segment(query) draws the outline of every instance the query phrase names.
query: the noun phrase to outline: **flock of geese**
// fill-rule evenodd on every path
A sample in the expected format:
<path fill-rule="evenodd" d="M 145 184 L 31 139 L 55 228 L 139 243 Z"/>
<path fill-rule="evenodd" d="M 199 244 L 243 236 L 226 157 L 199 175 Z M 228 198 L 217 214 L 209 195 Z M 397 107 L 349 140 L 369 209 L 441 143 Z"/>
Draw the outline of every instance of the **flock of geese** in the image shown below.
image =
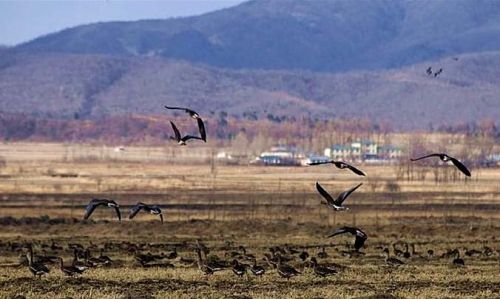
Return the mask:
<path fill-rule="evenodd" d="M 328 255 L 323 247 L 316 257 L 311 257 L 305 249 L 301 251 L 288 246 L 283 247 L 273 247 L 264 255 L 263 259 L 269 267 L 275 268 L 280 276 L 288 279 L 302 273 L 288 263 L 297 258 L 306 263 L 303 268 L 310 267 L 316 275 L 323 277 L 337 273 L 346 267 L 336 264 L 319 264 L 316 258 L 326 258 Z M 196 264 L 203 273 L 210 275 L 215 272 L 230 268 L 235 275 L 242 276 L 246 274 L 248 270 L 256 276 L 261 276 L 266 272 L 266 268 L 258 264 L 256 257 L 252 254 L 248 254 L 243 246 L 239 247 L 240 251 L 228 254 L 233 260 L 229 263 L 220 259 L 206 258 L 210 249 L 198 242 L 194 249 L 197 257 L 196 261 L 180 257 L 180 262 L 184 264 Z M 92 257 L 88 251 L 81 246 L 73 246 L 74 256 L 71 265 L 64 265 L 63 259 L 58 257 L 50 257 L 50 261 L 58 260 L 63 273 L 70 276 L 81 274 L 87 269 L 91 267 L 108 265 L 112 263 L 111 259 L 103 254 L 102 249 L 100 257 Z M 170 121 L 174 134 L 171 138 L 184 147 L 188 140 L 199 140 L 206 142 L 206 131 L 203 121 L 198 113 L 187 108 L 165 106 L 166 109 L 181 110 L 187 113 L 197 121 L 199 136 L 189 135 L 181 135 L 176 125 Z M 354 238 L 353 250 L 343 252 L 344 255 L 352 257 L 364 255 L 362 249 L 368 237 L 364 231 L 356 227 L 344 226 L 334 231 L 328 238 L 350 233 Z M 349 210 L 343 204 L 352 193 L 362 186 L 362 182 L 334 198 L 316 181 L 316 188 L 318 192 L 326 202 L 320 201 L 335 211 L 344 211 Z M 154 255 L 150 253 L 144 254 L 135 248 L 134 258 L 142 267 L 154 266 L 158 260 L 179 258 L 176 248 L 167 255 Z M 114 210 L 118 219 L 121 220 L 120 206 L 115 200 L 94 198 L 88 204 L 85 210 L 84 219 L 88 219 L 98 207 L 106 207 Z M 26 255 L 28 267 L 32 274 L 39 277 L 50 272 L 44 262 L 48 260 L 33 255 L 33 247 L 29 245 Z M 472 176 L 470 171 L 460 160 L 443 153 L 434 153 L 410 160 L 415 161 L 435 157 L 446 163 L 450 162 L 460 171 L 467 176 Z M 139 202 L 131 208 L 128 219 L 132 219 L 141 211 L 159 216 L 163 224 L 163 216 L 160 207 Z M 359 176 L 366 176 L 365 172 L 345 162 L 332 160 L 325 162 L 315 162 L 308 165 L 331 164 L 340 169 L 347 169 Z M 396 257 L 391 257 L 389 248 L 385 247 L 383 251 L 386 255 L 386 263 L 391 266 L 399 266 L 405 263 Z M 453 264 L 464 266 L 464 261 L 460 257 L 460 251 L 457 249 L 448 254 L 448 257 L 454 257 Z M 394 253 L 408 259 L 411 254 L 406 243 L 406 251 L 399 250 L 394 246 Z M 241 261 L 242 259 L 252 262 L 248 264 Z M 428 257 L 434 253 L 429 251 Z"/>

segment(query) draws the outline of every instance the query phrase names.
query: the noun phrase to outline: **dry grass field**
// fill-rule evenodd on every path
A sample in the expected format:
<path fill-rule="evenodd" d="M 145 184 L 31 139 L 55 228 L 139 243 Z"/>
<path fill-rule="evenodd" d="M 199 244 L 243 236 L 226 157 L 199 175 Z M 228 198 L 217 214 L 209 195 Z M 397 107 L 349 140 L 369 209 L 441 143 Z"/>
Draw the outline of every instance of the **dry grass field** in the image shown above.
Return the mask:
<path fill-rule="evenodd" d="M 292 167 L 223 166 L 202 158 L 212 149 L 194 148 L 190 154 L 186 149 L 132 147 L 118 153 L 111 147 L 82 145 L 42 144 L 1 144 L 0 152 L 6 163 L 0 169 L 0 298 L 160 298 L 500 298 L 500 169 L 473 169 L 472 179 L 435 183 L 430 175 L 419 181 L 397 180 L 395 166 L 361 166 L 369 176 L 362 178 L 330 166 Z M 40 279 L 34 279 L 26 266 L 18 265 L 24 242 L 34 243 L 35 253 L 62 256 L 68 263 L 72 256 L 68 243 L 79 243 L 92 248 L 92 254 L 98 257 L 100 247 L 113 261 L 112 265 L 88 269 L 81 277 L 65 277 L 56 265 L 50 265 L 51 272 Z M 197 240 L 210 248 L 209 257 L 232 261 L 231 252 L 242 246 L 268 269 L 264 276 L 236 277 L 230 268 L 206 277 L 195 264 L 185 265 L 180 258 L 194 259 Z M 302 274 L 288 280 L 280 276 L 261 259 L 274 246 L 285 245 L 315 257 L 324 246 L 329 257 L 318 259 L 320 263 L 336 263 L 346 267 L 337 274 L 326 278 L 319 277 L 295 254 L 291 262 Z M 365 184 L 346 201 L 349 211 L 335 212 L 322 205 L 314 186 L 317 180 L 333 195 L 361 182 Z M 347 257 L 342 254 L 353 245 L 353 236 L 326 237 L 342 225 L 358 226 L 369 235 L 361 257 Z M 82 220 L 85 205 L 93 197 L 111 198 L 119 202 L 125 219 L 118 223 L 109 209 L 98 209 L 87 222 Z M 162 205 L 166 221 L 162 226 L 156 217 L 140 213 L 134 220 L 126 220 L 130 206 L 140 201 Z M 382 251 L 384 247 L 404 249 L 402 242 L 414 244 L 416 252 L 408 258 L 398 257 L 406 263 L 396 269 L 387 265 Z M 169 254 L 175 247 L 179 256 L 172 260 L 164 259 L 158 266 L 143 268 L 134 258 L 134 250 L 156 254 Z M 456 247 L 460 251 L 466 267 L 452 266 L 452 258 L 441 256 Z M 480 253 L 467 255 L 473 248 Z M 185 164 L 189 159 L 197 164 Z"/>

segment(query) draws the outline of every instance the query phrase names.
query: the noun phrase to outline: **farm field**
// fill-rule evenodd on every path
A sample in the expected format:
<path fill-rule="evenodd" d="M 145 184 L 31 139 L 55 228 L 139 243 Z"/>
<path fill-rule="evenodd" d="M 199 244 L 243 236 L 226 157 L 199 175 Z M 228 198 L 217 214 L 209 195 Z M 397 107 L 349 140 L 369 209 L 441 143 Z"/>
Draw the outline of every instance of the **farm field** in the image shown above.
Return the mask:
<path fill-rule="evenodd" d="M 0 298 L 23 296 L 27 298 L 271 298 L 500 298 L 500 172 L 498 168 L 473 170 L 472 178 L 436 182 L 423 167 L 424 179 L 408 181 L 397 177 L 397 166 L 360 166 L 369 175 L 365 178 L 329 166 L 307 167 L 270 167 L 221 165 L 202 157 L 212 149 L 197 149 L 197 164 L 184 164 L 184 154 L 165 148 L 132 148 L 120 153 L 110 148 L 83 145 L 33 144 L 0 144 L 0 155 L 5 159 L 0 169 Z M 19 256 L 25 252 L 23 245 L 28 242 L 34 244 L 35 253 L 62 256 L 68 265 L 73 253 L 68 244 L 77 243 L 90 248 L 93 255 L 98 257 L 100 248 L 113 260 L 112 265 L 88 269 L 81 277 L 65 277 L 55 264 L 50 266 L 51 272 L 40 279 L 33 278 L 27 267 L 19 264 Z M 210 249 L 207 257 L 231 262 L 235 257 L 250 265 L 239 246 L 244 246 L 248 254 L 255 255 L 259 264 L 267 268 L 266 275 L 237 277 L 229 268 L 209 276 L 204 275 L 194 263 L 186 263 L 184 259 L 196 260 L 197 243 L 202 243 Z M 302 273 L 288 280 L 282 277 L 262 259 L 269 247 L 297 249 L 290 263 Z M 362 181 L 363 185 L 345 203 L 351 210 L 336 213 L 322 204 L 314 186 L 317 180 L 334 196 Z M 304 251 L 315 257 L 323 248 L 329 257 L 317 259 L 319 263 L 336 263 L 346 268 L 327 278 L 319 277 L 297 256 Z M 360 227 L 369 235 L 360 257 L 345 257 L 355 239 L 348 235 L 327 238 L 335 229 L 343 225 Z M 89 221 L 82 220 L 85 206 L 92 197 L 109 198 L 118 201 L 124 219 L 119 223 L 111 210 L 98 208 Z M 165 219 L 163 226 L 156 216 L 140 214 L 133 220 L 127 220 L 129 208 L 139 201 L 161 205 Z M 399 257 L 405 264 L 397 268 L 386 265 L 383 248 L 405 250 L 404 242 L 416 247 L 409 258 Z M 137 253 L 168 254 L 176 249 L 178 256 L 172 259 L 165 258 L 153 267 L 143 267 L 133 258 Z M 458 248 L 466 267 L 452 266 L 453 257 L 445 253 Z"/>

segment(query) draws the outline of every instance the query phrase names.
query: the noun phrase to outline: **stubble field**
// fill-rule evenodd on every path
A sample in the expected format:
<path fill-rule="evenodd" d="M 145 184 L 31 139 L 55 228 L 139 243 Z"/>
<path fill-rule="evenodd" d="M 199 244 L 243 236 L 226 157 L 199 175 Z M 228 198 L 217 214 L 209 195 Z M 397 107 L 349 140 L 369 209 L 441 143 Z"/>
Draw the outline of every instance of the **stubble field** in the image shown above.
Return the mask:
<path fill-rule="evenodd" d="M 396 179 L 396 166 L 362 166 L 369 176 L 364 179 L 332 167 L 282 167 L 226 166 L 201 159 L 199 164 L 185 165 L 182 154 L 148 148 L 132 148 L 122 152 L 88 146 L 39 144 L 3 144 L 0 149 L 6 163 L 0 168 L 0 225 L 0 297 L 55 298 L 177 298 L 181 297 L 270 298 L 500 298 L 500 203 L 499 170 L 494 168 L 474 170 L 472 179 L 436 183 L 429 173 L 423 181 Z M 40 279 L 34 279 L 26 266 L 19 265 L 19 256 L 25 253 L 24 244 L 33 243 L 36 254 L 62 256 L 68 265 L 72 259 L 69 243 L 80 243 L 98 257 L 100 248 L 113 260 L 112 265 L 87 269 L 80 277 L 64 277 L 57 264 L 49 265 L 51 272 Z M 204 275 L 195 263 L 189 264 L 185 259 L 196 259 L 197 242 L 209 247 L 209 258 L 231 261 L 235 258 L 252 265 L 238 246 L 243 246 L 268 270 L 262 277 L 234 275 L 230 267 L 211 276 Z M 298 250 L 289 263 L 302 273 L 288 280 L 282 277 L 261 258 L 275 246 Z M 314 186 L 316 180 L 334 195 L 361 182 L 362 186 L 345 203 L 351 210 L 337 213 L 322 205 Z M 358 226 L 369 235 L 361 257 L 344 256 L 353 244 L 353 236 L 326 237 L 342 225 Z M 110 209 L 98 209 L 88 222 L 82 220 L 85 205 L 93 197 L 111 198 L 120 203 L 124 219 L 118 223 Z M 319 264 L 335 263 L 346 267 L 328 278 L 317 277 L 308 265 L 309 258 L 304 262 L 297 256 L 304 251 L 315 257 L 324 247 L 328 257 L 318 259 Z M 133 220 L 126 220 L 130 206 L 140 201 L 162 205 L 166 221 L 163 225 L 152 215 L 140 214 Z M 399 257 L 405 264 L 396 268 L 386 265 L 383 248 L 405 250 L 404 242 L 416 247 L 409 258 Z M 179 255 L 174 259 L 160 259 L 156 266 L 143 268 L 134 258 L 137 253 L 168 254 L 175 249 Z M 444 254 L 458 248 L 466 267 L 452 266 L 453 257 Z"/>

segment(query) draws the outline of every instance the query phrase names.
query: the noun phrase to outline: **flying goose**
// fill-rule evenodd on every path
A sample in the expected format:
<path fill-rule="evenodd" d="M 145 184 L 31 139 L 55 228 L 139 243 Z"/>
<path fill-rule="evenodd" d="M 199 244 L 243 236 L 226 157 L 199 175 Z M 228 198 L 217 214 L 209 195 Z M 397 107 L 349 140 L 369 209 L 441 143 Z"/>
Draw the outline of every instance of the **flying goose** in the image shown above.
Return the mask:
<path fill-rule="evenodd" d="M 367 235 L 363 231 L 358 228 L 354 227 L 349 227 L 345 226 L 338 229 L 332 234 L 327 237 L 333 237 L 341 234 L 348 233 L 355 236 L 355 242 L 354 247 L 356 251 L 360 251 L 359 250 L 367 239 Z"/>
<path fill-rule="evenodd" d="M 147 213 L 149 213 L 153 215 L 159 215 L 162 224 L 164 223 L 162 212 L 160 208 L 155 205 L 153 206 L 140 202 L 133 206 L 130 211 L 129 218 L 129 219 L 133 219 L 139 212 L 139 211 L 143 210 Z"/>
<path fill-rule="evenodd" d="M 201 137 L 189 135 L 187 135 L 183 137 L 181 137 L 181 135 L 178 129 L 175 124 L 171 121 L 170 122 L 175 135 L 175 137 L 169 137 L 172 139 L 177 141 L 179 145 L 186 145 L 186 141 L 193 139 L 203 140 L 203 138 Z M 205 138 L 206 140 L 206 135 Z"/>
<path fill-rule="evenodd" d="M 327 164 L 332 164 L 336 166 L 336 167 L 340 169 L 344 169 L 346 168 L 350 170 L 354 173 L 360 176 L 366 176 L 366 174 L 364 172 L 357 168 L 351 165 L 341 161 L 337 161 L 331 160 L 332 161 L 319 162 L 315 162 L 309 163 L 307 164 L 312 166 L 316 165 Z"/>
<path fill-rule="evenodd" d="M 198 113 L 188 108 L 179 107 L 175 107 L 163 106 L 167 109 L 174 110 L 182 110 L 187 113 L 194 119 L 199 119 L 200 117 Z"/>
<path fill-rule="evenodd" d="M 119 205 L 113 200 L 105 199 L 101 199 L 93 198 L 89 203 L 86 208 L 86 213 L 85 211 L 84 219 L 88 219 L 94 211 L 98 206 L 105 206 L 110 208 L 114 208 L 118 218 L 118 220 L 121 220 L 121 214 L 119 209 Z"/>
<path fill-rule="evenodd" d="M 389 249 L 385 247 L 384 252 L 386 254 L 386 258 L 385 260 L 388 265 L 391 266 L 398 267 L 396 266 L 404 265 L 404 262 L 394 257 L 390 257 Z"/>
<path fill-rule="evenodd" d="M 426 74 L 430 76 L 431 74 L 432 76 L 432 67 L 431 66 L 427 68 L 426 73 Z"/>
<path fill-rule="evenodd" d="M 61 256 L 60 259 L 60 269 L 64 274 L 68 276 L 72 276 L 76 274 L 82 274 L 84 270 L 76 266 L 72 265 L 68 266 L 64 266 L 63 258 Z"/>
<path fill-rule="evenodd" d="M 40 279 L 42 275 L 47 274 L 50 272 L 49 270 L 43 263 L 39 262 L 34 262 L 33 259 L 33 252 L 32 245 L 29 245 L 27 254 L 26 255 L 28 262 L 28 267 L 30 271 L 36 278 L 37 275 Z"/>
<path fill-rule="evenodd" d="M 446 162 L 447 162 L 451 161 L 455 167 L 456 167 L 463 173 L 467 176 L 469 177 L 471 176 L 471 172 L 469 171 L 465 165 L 455 158 L 448 155 L 444 153 L 433 153 L 435 154 L 430 154 L 425 156 L 414 159 L 409 159 L 412 161 L 416 161 L 427 158 L 432 157 L 439 157 L 441 161 Z"/>
<path fill-rule="evenodd" d="M 443 71 L 443 69 L 441 68 L 436 72 L 434 73 L 434 77 L 436 77 L 442 73 Z"/>
<path fill-rule="evenodd" d="M 326 199 L 327 203 L 322 202 L 322 204 L 326 204 L 330 207 L 337 211 L 340 210 L 347 210 L 350 208 L 344 207 L 343 208 L 342 204 L 349 195 L 362 185 L 362 183 L 361 183 L 354 187 L 350 189 L 339 194 L 339 196 L 335 199 L 325 190 L 322 187 L 317 181 L 316 183 L 316 188 L 325 200 Z"/>

